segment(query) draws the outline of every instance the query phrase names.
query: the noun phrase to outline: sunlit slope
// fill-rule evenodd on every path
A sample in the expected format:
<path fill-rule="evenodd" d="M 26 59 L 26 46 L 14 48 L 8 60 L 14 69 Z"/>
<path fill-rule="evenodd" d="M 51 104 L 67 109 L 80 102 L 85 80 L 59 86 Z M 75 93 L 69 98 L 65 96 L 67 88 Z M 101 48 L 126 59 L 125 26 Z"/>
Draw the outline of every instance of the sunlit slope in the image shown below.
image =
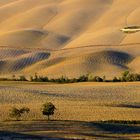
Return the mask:
<path fill-rule="evenodd" d="M 3 46 L 18 46 L 27 47 L 31 46 L 30 47 L 34 46 L 39 45 L 38 42 L 39 44 L 39 40 L 41 40 L 45 34 L 45 33 L 39 30 L 35 30 L 27 29 L 25 30 L 21 30 L 11 31 L 4 34 L 0 35 L 0 44 Z M 33 39 L 30 39 L 31 38 Z"/>
<path fill-rule="evenodd" d="M 137 0 L 129 0 L 126 4 L 126 0 L 105 0 L 107 1 L 99 0 L 40 0 L 42 1 L 34 0 L 9 0 L 5 1 L 0 1 L 0 28 L 2 35 L 10 31 L 14 31 L 10 34 L 11 38 L 15 33 L 16 30 L 28 30 L 26 29 L 38 30 L 38 29 L 48 33 L 43 39 L 37 41 L 34 45 L 39 47 L 56 49 L 65 47 L 66 48 L 77 47 L 86 45 L 107 44 L 135 43 L 139 41 L 139 34 L 135 35 L 125 35 L 119 30 L 123 27 L 129 25 L 138 25 L 140 22 L 139 18 L 138 18 L 140 11 L 139 5 Z M 27 41 L 34 39 L 32 35 L 27 37 Z M 3 39 L 4 44 L 9 45 L 10 41 L 8 39 L 8 44 L 6 44 L 7 41 Z M 12 41 L 11 42 L 11 46 L 17 46 Z M 23 42 L 20 46 L 25 46 Z M 24 37 L 24 41 L 26 44 L 26 40 Z M 31 43 L 27 46 L 30 47 Z M 18 38 L 16 43 L 18 44 Z M 4 45 L 1 42 L 0 45 Z M 48 42 L 50 45 L 49 47 Z"/>
<path fill-rule="evenodd" d="M 139 63 L 140 49 L 139 44 L 140 32 L 129 34 L 122 33 L 120 30 L 126 26 L 136 26 L 140 25 L 140 19 L 138 18 L 140 13 L 140 6 L 137 0 L 130 0 L 126 2 L 126 0 L 1 0 L 0 3 L 0 54 L 0 66 L 1 64 L 0 72 L 8 73 L 16 73 L 33 74 L 37 72 L 41 74 L 46 74 L 50 76 L 59 76 L 64 75 L 73 77 L 89 73 L 94 73 L 98 75 L 107 75 L 111 76 L 118 75 L 125 70 L 129 70 L 139 72 L 140 68 Z M 24 61 L 22 52 L 27 52 L 27 54 Z M 35 58 L 37 53 L 39 53 L 39 59 Z M 47 57 L 44 57 L 44 53 L 46 53 Z M 20 68 L 15 68 L 18 64 Z M 12 56 L 18 53 L 19 55 Z M 59 49 L 66 49 L 62 51 Z M 125 59 L 127 54 L 127 60 Z M 55 50 L 55 52 L 50 50 Z M 27 59 L 30 61 L 25 61 Z"/>
<path fill-rule="evenodd" d="M 138 57 L 137 57 L 128 65 L 132 70 L 136 72 L 140 72 L 140 56 Z"/>
<path fill-rule="evenodd" d="M 76 0 L 78 1 L 72 0 L 68 0 L 66 1 L 62 0 L 52 1 L 44 0 L 40 1 L 36 0 L 36 1 L 32 0 L 28 1 L 24 0 L 19 0 L 21 1 L 17 1 L 10 3 L 10 2 L 0 8 L 0 19 L 1 23 L 0 24 L 0 28 L 1 32 L 13 31 L 18 30 L 24 30 L 30 28 L 32 28 L 32 30 L 41 29 L 48 33 L 44 39 L 39 41 L 40 42 L 35 45 L 39 47 L 54 48 L 64 47 L 70 41 L 78 36 L 87 29 L 89 25 L 95 22 L 99 19 L 102 14 L 111 6 L 112 1 L 110 0 L 107 1 L 102 3 L 102 1 L 94 0 Z M 51 46 L 52 47 L 44 44 L 48 44 L 48 42 Z M 12 46 L 16 45 L 11 42 Z M 30 38 L 32 41 L 32 36 Z"/>
<path fill-rule="evenodd" d="M 65 47 L 67 48 L 76 47 L 85 45 L 102 44 L 100 45 L 109 44 L 117 44 L 132 43 L 139 42 L 139 39 L 138 39 L 140 36 L 138 33 L 136 38 L 135 39 L 135 35 L 131 35 L 123 34 L 124 33 L 120 32 L 120 29 L 126 26 L 137 25 L 139 25 L 140 24 L 140 20 L 137 18 L 139 13 L 139 5 L 137 0 L 131 0 L 126 3 L 126 1 L 124 0 L 114 0 L 111 5 L 106 12 L 103 12 L 101 17 L 97 20 L 96 19 L 96 23 L 93 22 L 90 26 L 88 26 L 87 30 L 81 34 L 74 40 Z M 130 38 L 126 41 L 124 41 L 128 38 Z"/>
<path fill-rule="evenodd" d="M 128 69 L 127 64 L 133 60 L 133 57 L 130 55 L 126 53 L 114 51 L 99 51 L 101 52 L 83 54 L 79 55 L 73 55 L 73 57 L 62 56 L 55 58 L 53 57 L 52 59 L 51 57 L 46 61 L 42 61 L 36 64 L 31 66 L 24 70 L 26 72 L 31 73 L 37 71 L 42 75 L 45 74 L 51 77 L 59 77 L 62 75 L 66 76 L 75 77 L 86 74 L 95 73 L 93 74 L 100 75 L 113 76 L 114 74 L 118 75 L 124 71 Z M 112 74 L 108 72 L 111 71 L 113 72 L 113 75 L 110 75 Z M 40 69 L 41 67 L 41 71 Z"/>

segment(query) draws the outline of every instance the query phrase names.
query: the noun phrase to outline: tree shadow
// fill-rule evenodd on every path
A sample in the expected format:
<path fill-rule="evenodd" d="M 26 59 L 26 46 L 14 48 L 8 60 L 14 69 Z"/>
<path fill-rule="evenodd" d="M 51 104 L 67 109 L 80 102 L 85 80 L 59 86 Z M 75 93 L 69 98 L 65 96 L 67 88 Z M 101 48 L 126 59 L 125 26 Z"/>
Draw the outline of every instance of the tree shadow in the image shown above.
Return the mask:
<path fill-rule="evenodd" d="M 122 104 L 114 106 L 115 107 L 119 107 L 132 108 L 140 109 L 140 104 Z"/>

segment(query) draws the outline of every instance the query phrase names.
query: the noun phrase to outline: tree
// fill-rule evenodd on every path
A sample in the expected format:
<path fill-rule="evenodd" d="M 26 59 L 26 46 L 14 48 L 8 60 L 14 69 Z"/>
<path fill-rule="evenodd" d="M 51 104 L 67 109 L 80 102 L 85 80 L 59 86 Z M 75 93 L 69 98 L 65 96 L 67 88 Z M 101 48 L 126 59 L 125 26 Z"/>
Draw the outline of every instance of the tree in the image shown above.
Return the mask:
<path fill-rule="evenodd" d="M 15 81 L 16 81 L 16 76 L 14 75 L 12 75 L 12 80 Z"/>
<path fill-rule="evenodd" d="M 105 81 L 106 83 L 106 76 L 104 75 L 102 79 L 104 83 Z"/>
<path fill-rule="evenodd" d="M 80 82 L 84 82 L 88 81 L 88 77 L 85 75 L 81 76 L 80 76 L 77 81 Z"/>
<path fill-rule="evenodd" d="M 48 116 L 48 120 L 50 120 L 50 115 L 54 115 L 54 112 L 56 108 L 55 105 L 50 102 L 48 103 L 43 104 L 42 113 L 44 115 Z"/>
<path fill-rule="evenodd" d="M 126 71 L 122 73 L 122 76 L 121 81 L 123 82 L 127 82 L 128 78 L 128 77 L 130 73 L 129 71 Z"/>
<path fill-rule="evenodd" d="M 24 75 L 23 75 L 19 77 L 19 81 L 28 81 Z"/>
<path fill-rule="evenodd" d="M 127 77 L 128 76 L 130 72 L 129 71 L 125 71 L 122 75 L 123 77 Z"/>
<path fill-rule="evenodd" d="M 93 81 L 94 77 L 92 73 L 88 74 L 87 78 L 88 76 L 88 81 Z"/>
<path fill-rule="evenodd" d="M 103 82 L 103 79 L 101 77 L 97 76 L 95 76 L 93 80 L 93 81 L 98 82 Z"/>
<path fill-rule="evenodd" d="M 120 80 L 116 77 L 114 77 L 112 81 L 115 82 L 120 82 Z"/>
<path fill-rule="evenodd" d="M 121 81 L 126 82 L 139 81 L 140 81 L 140 74 L 134 73 L 130 73 L 129 71 L 125 71 L 122 76 L 121 79 Z"/>
<path fill-rule="evenodd" d="M 38 80 L 38 76 L 36 72 L 35 74 L 34 79 L 36 82 Z"/>
<path fill-rule="evenodd" d="M 35 80 L 34 79 L 33 76 L 30 76 L 30 80 L 31 82 Z"/>
<path fill-rule="evenodd" d="M 30 109 L 26 107 L 20 108 L 20 109 L 13 107 L 10 111 L 9 116 L 12 118 L 16 118 L 16 120 L 20 120 L 20 117 L 25 113 L 29 113 L 30 111 Z"/>

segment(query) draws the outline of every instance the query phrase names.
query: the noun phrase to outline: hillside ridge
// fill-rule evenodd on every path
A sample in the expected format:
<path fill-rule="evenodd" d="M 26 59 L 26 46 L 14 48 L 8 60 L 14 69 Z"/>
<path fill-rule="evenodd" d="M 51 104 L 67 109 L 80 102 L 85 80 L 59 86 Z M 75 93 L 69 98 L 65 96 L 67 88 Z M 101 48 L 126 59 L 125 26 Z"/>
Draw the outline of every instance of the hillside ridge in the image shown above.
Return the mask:
<path fill-rule="evenodd" d="M 138 18 L 140 11 L 140 6 L 137 0 L 129 0 L 126 4 L 126 0 L 49 0 L 0 0 L 0 32 L 0 74 L 2 75 L 23 74 L 28 76 L 37 72 L 41 75 L 47 75 L 51 77 L 58 77 L 62 76 L 75 77 L 89 73 L 93 73 L 100 76 L 105 75 L 109 77 L 120 75 L 123 71 L 127 70 L 140 73 L 139 59 L 140 55 L 140 32 L 125 34 L 119 30 L 127 26 L 140 26 L 140 21 Z M 108 62 L 116 62 L 116 57 L 121 58 L 121 62 L 125 61 L 126 53 L 129 57 L 127 63 L 112 63 Z M 115 52 L 112 56 L 111 54 L 106 52 Z M 105 63 L 106 58 L 110 59 Z M 122 58 L 120 54 L 124 55 Z M 27 56 L 24 59 L 23 56 Z"/>

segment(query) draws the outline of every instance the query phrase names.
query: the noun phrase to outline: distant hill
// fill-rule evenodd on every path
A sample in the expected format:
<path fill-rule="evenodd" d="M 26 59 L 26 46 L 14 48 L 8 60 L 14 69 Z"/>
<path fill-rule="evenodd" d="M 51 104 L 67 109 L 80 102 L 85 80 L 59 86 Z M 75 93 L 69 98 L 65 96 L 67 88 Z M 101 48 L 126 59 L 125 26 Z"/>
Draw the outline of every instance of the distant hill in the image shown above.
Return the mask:
<path fill-rule="evenodd" d="M 128 70 L 135 72 L 140 72 L 140 64 L 139 60 L 140 56 L 140 32 L 129 34 L 125 34 L 119 30 L 127 26 L 140 26 L 140 18 L 138 18 L 140 14 L 140 5 L 138 0 L 130 0 L 126 2 L 126 0 L 1 0 L 0 5 L 0 75 L 7 75 L 18 74 L 31 75 L 37 72 L 39 75 L 47 75 L 51 77 L 58 77 L 63 76 L 76 77 L 84 74 L 91 73 L 102 76 L 105 75 L 109 77 L 120 75 L 123 71 Z"/>

